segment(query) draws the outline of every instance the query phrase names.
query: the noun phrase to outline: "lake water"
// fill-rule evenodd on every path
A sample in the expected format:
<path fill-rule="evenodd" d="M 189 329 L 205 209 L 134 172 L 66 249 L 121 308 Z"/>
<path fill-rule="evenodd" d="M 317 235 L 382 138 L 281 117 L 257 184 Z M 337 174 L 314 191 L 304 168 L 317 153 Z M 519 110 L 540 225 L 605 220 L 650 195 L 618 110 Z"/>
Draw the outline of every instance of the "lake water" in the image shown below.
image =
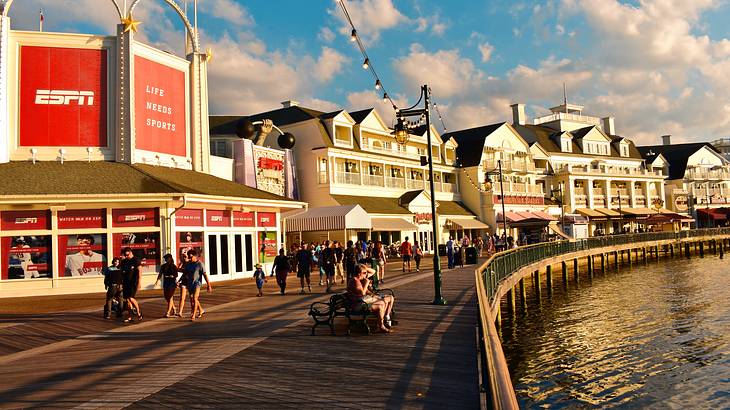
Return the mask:
<path fill-rule="evenodd" d="M 529 292 L 526 311 L 522 309 L 518 298 L 516 315 L 512 319 L 503 302 L 502 341 L 521 408 L 693 408 L 730 409 L 730 259 L 711 256 L 693 258 L 677 258 L 637 264 L 631 269 L 624 265 L 618 273 L 612 268 L 605 276 L 597 272 L 592 281 L 584 274 L 576 285 L 571 272 L 568 288 L 564 289 L 559 269 L 554 276 L 554 291 L 550 297 L 543 284 L 541 301 Z M 532 290 L 532 280 L 526 279 L 528 289 Z"/>

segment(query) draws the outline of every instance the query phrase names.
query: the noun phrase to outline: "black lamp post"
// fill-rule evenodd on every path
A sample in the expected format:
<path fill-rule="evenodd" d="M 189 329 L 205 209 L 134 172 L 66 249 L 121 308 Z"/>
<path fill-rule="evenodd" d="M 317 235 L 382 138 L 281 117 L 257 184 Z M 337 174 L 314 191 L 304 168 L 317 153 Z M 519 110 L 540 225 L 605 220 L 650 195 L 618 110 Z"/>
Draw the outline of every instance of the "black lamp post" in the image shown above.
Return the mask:
<path fill-rule="evenodd" d="M 432 303 L 436 305 L 446 305 L 447 301 L 442 295 L 442 279 L 441 274 L 440 259 L 438 251 L 439 237 L 438 219 L 436 211 L 435 190 L 433 168 L 433 156 L 431 143 L 430 120 L 429 110 L 430 102 L 430 91 L 427 85 L 421 86 L 421 94 L 417 103 L 411 107 L 404 109 L 400 109 L 396 111 L 397 120 L 393 134 L 396 141 L 399 145 L 404 145 L 408 142 L 409 136 L 408 127 L 403 120 L 408 117 L 425 117 L 427 140 L 429 182 L 430 190 L 430 198 L 432 214 L 432 224 L 434 244 L 434 255 L 433 259 L 434 271 L 434 290 L 435 294 Z M 416 108 L 423 100 L 424 108 Z"/>
<path fill-rule="evenodd" d="M 503 223 L 503 232 L 506 239 L 507 235 L 507 230 L 505 206 L 505 199 L 503 187 L 503 176 L 501 163 L 501 159 L 497 161 L 498 167 L 489 171 L 485 171 L 485 187 L 487 191 L 492 191 L 492 182 L 489 175 L 497 175 L 499 179 L 500 189 L 500 195 L 502 211 Z"/>
<path fill-rule="evenodd" d="M 562 183 L 558 183 L 558 189 L 551 190 L 551 200 L 556 202 L 560 205 L 561 211 L 561 230 L 565 233 L 564 199 L 562 187 Z M 557 196 L 555 195 L 557 192 Z"/>

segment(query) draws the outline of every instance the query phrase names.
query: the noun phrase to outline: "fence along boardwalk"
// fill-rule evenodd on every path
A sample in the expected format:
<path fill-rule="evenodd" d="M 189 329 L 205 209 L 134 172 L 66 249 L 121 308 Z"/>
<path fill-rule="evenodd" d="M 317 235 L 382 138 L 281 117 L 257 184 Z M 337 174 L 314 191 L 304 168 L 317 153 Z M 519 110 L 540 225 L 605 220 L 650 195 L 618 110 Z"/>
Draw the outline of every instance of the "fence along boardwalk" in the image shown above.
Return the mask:
<path fill-rule="evenodd" d="M 0 389 L 0 407 L 48 406 L 114 408 L 129 406 L 136 408 L 184 407 L 279 408 L 365 407 L 370 408 L 474 408 L 479 406 L 474 328 L 478 314 L 475 300 L 473 267 L 444 272 L 444 294 L 449 300 L 449 306 L 431 306 L 428 302 L 433 294 L 431 273 L 413 274 L 390 280 L 386 284 L 396 290 L 399 325 L 393 334 L 343 336 L 345 320 L 338 321 L 338 336 L 332 337 L 326 328 L 318 329 L 318 336 L 309 336 L 311 320 L 306 315 L 307 305 L 316 298 L 296 295 L 284 297 L 247 298 L 209 308 L 204 320 L 193 324 L 183 321 L 157 320 L 120 328 L 59 343 L 57 350 L 51 343 L 39 354 L 0 365 L 0 376 L 5 381 Z"/>

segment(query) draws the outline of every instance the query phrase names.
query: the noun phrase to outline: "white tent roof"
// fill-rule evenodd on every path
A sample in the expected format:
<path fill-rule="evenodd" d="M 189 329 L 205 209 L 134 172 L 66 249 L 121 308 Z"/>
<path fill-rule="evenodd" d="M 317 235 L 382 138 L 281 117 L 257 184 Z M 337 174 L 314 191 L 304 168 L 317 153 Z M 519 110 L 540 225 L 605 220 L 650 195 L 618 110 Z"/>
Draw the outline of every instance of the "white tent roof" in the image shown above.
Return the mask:
<path fill-rule="evenodd" d="M 283 215 L 286 232 L 330 231 L 334 230 L 357 229 L 371 229 L 371 218 L 363 208 L 358 205 L 344 205 L 340 206 L 335 206 L 311 208 L 303 212 L 299 211 Z"/>

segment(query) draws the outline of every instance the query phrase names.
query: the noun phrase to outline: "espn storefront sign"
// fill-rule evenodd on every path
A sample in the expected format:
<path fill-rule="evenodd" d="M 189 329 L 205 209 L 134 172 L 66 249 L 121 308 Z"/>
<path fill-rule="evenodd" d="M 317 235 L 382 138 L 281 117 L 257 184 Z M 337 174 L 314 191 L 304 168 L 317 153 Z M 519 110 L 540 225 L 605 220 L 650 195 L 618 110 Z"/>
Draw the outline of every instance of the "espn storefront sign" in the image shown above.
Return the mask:
<path fill-rule="evenodd" d="M 19 141 L 21 146 L 30 146 L 107 147 L 107 51 L 100 49 L 88 49 L 32 46 L 20 46 L 20 62 Z"/>

